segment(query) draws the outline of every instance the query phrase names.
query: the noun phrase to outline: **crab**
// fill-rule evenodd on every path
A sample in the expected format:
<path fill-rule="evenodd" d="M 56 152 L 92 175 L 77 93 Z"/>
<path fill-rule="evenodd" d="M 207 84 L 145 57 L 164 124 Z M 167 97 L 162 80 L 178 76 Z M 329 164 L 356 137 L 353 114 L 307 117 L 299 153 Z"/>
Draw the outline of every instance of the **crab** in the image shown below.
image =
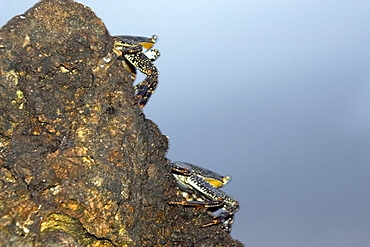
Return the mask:
<path fill-rule="evenodd" d="M 182 201 L 170 201 L 169 204 L 174 204 L 188 206 L 192 206 L 201 208 L 205 208 L 212 212 L 214 218 L 212 222 L 202 225 L 202 227 L 206 227 L 222 223 L 222 227 L 226 232 L 230 233 L 233 222 L 234 215 L 239 209 L 239 202 L 224 192 L 218 189 L 222 187 L 231 181 L 231 176 L 222 176 L 217 173 L 186 162 L 174 162 L 169 164 L 172 173 L 175 178 L 179 189 L 179 193 L 186 199 Z"/>
<path fill-rule="evenodd" d="M 158 77 L 159 73 L 157 69 L 153 63 L 160 55 L 158 49 L 152 49 L 158 38 L 155 34 L 150 38 L 138 36 L 113 36 L 114 46 L 113 50 L 117 59 L 121 60 L 124 66 L 131 73 L 135 79 L 137 69 L 147 76 L 145 79 L 134 87 L 135 93 L 135 102 L 138 103 L 141 108 L 145 106 L 151 96 L 154 92 L 157 86 L 158 82 Z"/>

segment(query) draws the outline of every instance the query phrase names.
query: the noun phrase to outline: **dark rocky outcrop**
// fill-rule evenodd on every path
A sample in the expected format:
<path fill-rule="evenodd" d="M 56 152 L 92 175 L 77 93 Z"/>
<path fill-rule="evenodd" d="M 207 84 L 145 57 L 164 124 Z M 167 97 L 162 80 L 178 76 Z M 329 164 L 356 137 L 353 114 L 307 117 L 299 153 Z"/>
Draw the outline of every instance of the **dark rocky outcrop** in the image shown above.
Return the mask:
<path fill-rule="evenodd" d="M 168 148 L 168 141 L 155 124 L 146 118 L 139 106 L 134 103 L 134 94 L 131 75 L 116 61 L 108 69 L 97 69 L 103 59 L 112 49 L 112 40 L 103 23 L 89 8 L 70 0 L 46 0 L 38 3 L 24 14 L 15 17 L 0 29 L 0 246 L 242 246 L 217 226 L 200 229 L 199 225 L 212 219 L 204 210 L 167 205 L 168 201 L 176 197 L 176 185 L 167 167 L 165 155 Z"/>

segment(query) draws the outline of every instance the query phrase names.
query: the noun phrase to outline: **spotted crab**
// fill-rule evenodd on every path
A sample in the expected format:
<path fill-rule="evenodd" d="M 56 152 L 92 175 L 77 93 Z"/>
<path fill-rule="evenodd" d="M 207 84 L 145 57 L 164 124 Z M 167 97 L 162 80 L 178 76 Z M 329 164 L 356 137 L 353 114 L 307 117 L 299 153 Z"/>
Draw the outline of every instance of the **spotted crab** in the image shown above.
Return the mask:
<path fill-rule="evenodd" d="M 174 162 L 169 164 L 172 173 L 175 178 L 179 189 L 179 193 L 186 199 L 182 201 L 170 201 L 169 204 L 174 204 L 187 206 L 202 207 L 207 209 L 212 212 L 214 219 L 212 222 L 203 225 L 201 226 L 205 227 L 222 223 L 222 226 L 225 231 L 229 233 L 231 231 L 231 227 L 233 223 L 234 215 L 239 209 L 239 202 L 224 192 L 218 189 L 222 187 L 231 181 L 231 176 L 222 176 L 217 173 L 186 162 Z"/>
<path fill-rule="evenodd" d="M 123 64 L 126 69 L 131 72 L 134 77 L 136 76 L 136 69 L 137 69 L 146 75 L 145 79 L 134 87 L 135 93 L 135 100 L 139 105 L 140 107 L 144 107 L 155 90 L 157 86 L 158 82 L 158 77 L 159 73 L 157 69 L 153 63 L 160 55 L 159 51 L 152 48 L 158 39 L 156 35 L 154 35 L 150 38 L 138 36 L 117 36 L 113 37 L 114 43 L 114 51 Z"/>

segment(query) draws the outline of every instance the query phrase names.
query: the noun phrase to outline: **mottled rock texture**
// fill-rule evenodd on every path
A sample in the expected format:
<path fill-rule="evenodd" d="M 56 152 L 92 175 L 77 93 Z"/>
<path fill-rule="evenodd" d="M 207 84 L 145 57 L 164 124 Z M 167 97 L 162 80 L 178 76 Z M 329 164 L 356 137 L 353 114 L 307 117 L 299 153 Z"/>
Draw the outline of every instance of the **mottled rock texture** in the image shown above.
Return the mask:
<path fill-rule="evenodd" d="M 102 60 L 112 49 L 112 40 L 102 21 L 87 7 L 70 0 L 46 0 L 38 3 L 24 14 L 13 18 L 0 30 L 0 246 L 242 246 L 217 226 L 199 228 L 200 224 L 209 222 L 212 218 L 206 211 L 178 206 L 171 206 L 166 203 L 176 197 L 176 185 L 166 165 L 165 155 L 168 148 L 168 141 L 155 124 L 146 118 L 139 106 L 135 104 L 131 76 L 117 60 L 108 69 L 97 69 Z"/>

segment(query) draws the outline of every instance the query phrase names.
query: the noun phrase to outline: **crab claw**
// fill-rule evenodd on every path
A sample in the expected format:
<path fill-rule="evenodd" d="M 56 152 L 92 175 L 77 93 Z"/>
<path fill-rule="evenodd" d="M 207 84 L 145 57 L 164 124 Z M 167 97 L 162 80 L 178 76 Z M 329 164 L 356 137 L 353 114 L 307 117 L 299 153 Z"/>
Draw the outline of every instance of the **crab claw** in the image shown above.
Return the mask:
<path fill-rule="evenodd" d="M 222 228 L 228 233 L 230 233 L 233 222 L 234 214 L 232 214 L 227 211 L 222 210 L 218 215 L 214 217 L 214 220 L 209 223 L 202 225 L 202 227 L 206 227 L 219 224 L 222 223 Z"/>

